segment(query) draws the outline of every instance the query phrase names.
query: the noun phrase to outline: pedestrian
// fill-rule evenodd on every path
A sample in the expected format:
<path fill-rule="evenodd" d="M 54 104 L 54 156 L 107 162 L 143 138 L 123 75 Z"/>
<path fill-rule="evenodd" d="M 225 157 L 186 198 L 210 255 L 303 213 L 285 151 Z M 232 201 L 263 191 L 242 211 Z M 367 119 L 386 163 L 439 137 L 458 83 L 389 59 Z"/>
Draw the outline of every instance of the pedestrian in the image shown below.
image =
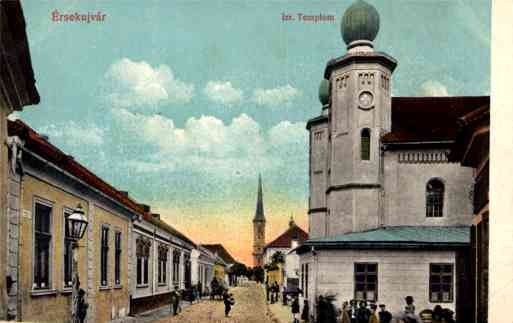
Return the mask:
<path fill-rule="evenodd" d="M 173 315 L 177 315 L 179 310 L 180 297 L 180 293 L 178 289 L 178 286 L 175 286 L 174 290 L 171 293 L 171 305 L 170 312 L 174 313 L 173 314 Z"/>
<path fill-rule="evenodd" d="M 392 315 L 390 312 L 386 310 L 386 305 L 384 304 L 380 304 L 379 307 L 380 307 L 379 318 L 379 322 L 382 323 L 390 323 L 392 319 Z"/>
<path fill-rule="evenodd" d="M 282 304 L 284 305 L 288 305 L 287 302 L 287 290 L 286 286 L 283 286 L 282 293 Z"/>
<path fill-rule="evenodd" d="M 341 315 L 341 323 L 351 323 L 351 321 L 348 306 L 348 302 L 347 301 L 343 302 L 343 303 Z"/>
<path fill-rule="evenodd" d="M 272 303 L 276 303 L 278 300 L 279 286 L 277 282 L 275 280 L 273 284 L 272 295 Z"/>
<path fill-rule="evenodd" d="M 442 323 L 443 321 L 443 317 L 444 315 L 442 307 L 440 305 L 436 305 L 433 310 L 432 317 L 432 323 Z"/>
<path fill-rule="evenodd" d="M 412 296 L 406 296 L 405 298 L 406 304 L 404 312 L 403 318 L 402 318 L 405 323 L 416 323 L 420 322 L 420 317 L 418 317 L 415 313 L 415 309 L 414 300 Z"/>
<path fill-rule="evenodd" d="M 211 282 L 210 285 L 210 294 L 211 300 L 214 300 L 216 293 L 218 292 L 219 284 L 216 278 L 217 277 L 214 277 Z"/>
<path fill-rule="evenodd" d="M 266 292 L 266 296 L 267 302 L 270 302 L 270 297 L 271 287 L 270 289 L 268 278 L 265 283 Z"/>
<path fill-rule="evenodd" d="M 377 312 L 377 305 L 373 303 L 373 304 L 370 305 L 371 311 L 370 317 L 369 318 L 368 323 L 382 323 L 379 320 Z"/>
<path fill-rule="evenodd" d="M 301 315 L 301 320 L 306 323 L 310 322 L 309 321 L 309 314 L 310 316 L 309 309 L 309 305 L 308 300 L 304 300 L 304 303 Z"/>
<path fill-rule="evenodd" d="M 294 299 L 291 305 L 291 310 L 293 317 L 293 322 L 295 323 L 299 323 L 297 316 L 299 314 L 300 310 L 299 300 L 298 297 L 294 297 Z"/>
<path fill-rule="evenodd" d="M 85 300 L 85 293 L 84 289 L 80 288 L 78 293 L 77 302 L 77 308 L 78 308 L 77 312 L 78 322 L 83 323 L 84 322 L 87 314 L 88 304 Z"/>
<path fill-rule="evenodd" d="M 353 323 L 357 323 L 357 301 L 353 299 L 350 302 L 350 309 L 348 312 L 348 313 L 350 317 L 350 322 Z"/>
<path fill-rule="evenodd" d="M 203 287 L 201 282 L 198 282 L 197 287 L 199 300 L 201 300 L 201 299 L 203 295 Z"/>
<path fill-rule="evenodd" d="M 223 299 L 225 307 L 225 317 L 229 317 L 229 313 L 231 310 L 231 306 L 235 304 L 235 302 L 233 298 L 233 295 L 229 293 L 227 289 L 226 288 L 223 294 Z"/>
<path fill-rule="evenodd" d="M 356 314 L 357 319 L 357 323 L 369 323 L 370 313 L 369 309 L 367 307 L 367 302 L 365 301 L 360 301 L 359 306 L 359 307 L 357 310 L 357 316 Z"/>

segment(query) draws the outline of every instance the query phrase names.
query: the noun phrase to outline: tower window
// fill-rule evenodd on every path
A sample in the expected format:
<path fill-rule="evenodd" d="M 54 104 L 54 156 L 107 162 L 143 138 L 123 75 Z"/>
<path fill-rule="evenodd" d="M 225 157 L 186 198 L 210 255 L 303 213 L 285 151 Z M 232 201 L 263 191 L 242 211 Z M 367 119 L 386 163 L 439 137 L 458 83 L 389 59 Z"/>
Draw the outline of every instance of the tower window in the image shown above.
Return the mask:
<path fill-rule="evenodd" d="M 364 128 L 361 132 L 361 160 L 370 160 L 370 129 L 366 128 Z"/>
<path fill-rule="evenodd" d="M 427 183 L 426 190 L 426 217 L 443 217 L 444 189 L 444 184 L 438 179 L 432 179 Z"/>

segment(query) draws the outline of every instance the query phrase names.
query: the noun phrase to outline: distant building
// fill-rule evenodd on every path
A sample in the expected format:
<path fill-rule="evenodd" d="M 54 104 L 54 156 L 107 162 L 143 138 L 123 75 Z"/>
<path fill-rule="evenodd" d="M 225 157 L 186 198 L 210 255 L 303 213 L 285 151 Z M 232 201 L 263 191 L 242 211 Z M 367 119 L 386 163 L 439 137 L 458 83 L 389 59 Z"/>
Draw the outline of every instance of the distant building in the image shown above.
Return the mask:
<path fill-rule="evenodd" d="M 281 265 L 279 269 L 272 273 L 267 272 L 270 282 L 276 281 L 281 285 L 283 284 L 288 285 L 289 279 L 293 285 L 297 285 L 299 277 L 299 256 L 295 253 L 295 249 L 305 242 L 308 238 L 308 234 L 296 224 L 292 218 L 290 220 L 288 229 L 264 247 L 265 257 L 265 264 L 271 264 L 273 255 L 278 252 L 282 254 L 285 262 Z"/>
<path fill-rule="evenodd" d="M 264 264 L 264 251 L 263 249 L 265 245 L 265 235 L 266 221 L 264 213 L 263 198 L 263 193 L 261 176 L 259 175 L 257 202 L 256 207 L 255 215 L 253 221 L 253 261 L 255 267 L 262 267 Z"/>
<path fill-rule="evenodd" d="M 16 303 L 8 296 L 12 290 L 17 288 L 17 272 L 14 254 L 9 247 L 8 223 L 10 216 L 6 213 L 8 206 L 7 196 L 8 174 L 8 147 L 4 144 L 7 140 L 7 118 L 11 113 L 22 110 L 25 106 L 39 103 L 40 98 L 36 88 L 29 47 L 26 32 L 26 25 L 20 0 L 0 1 L 0 140 L 2 144 L 0 150 L 0 244 L 0 291 L 0 320 L 13 319 L 17 317 Z"/>
<path fill-rule="evenodd" d="M 488 97 L 392 97 L 392 74 L 398 62 L 386 53 L 374 50 L 373 42 L 379 31 L 379 15 L 375 8 L 364 1 L 360 0 L 353 3 L 346 11 L 342 20 L 342 35 L 347 47 L 347 53 L 328 62 L 319 91 L 322 108 L 321 115 L 310 120 L 307 125 L 310 135 L 310 160 L 309 239 L 297 250 L 301 257 L 301 284 L 312 310 L 319 295 L 336 294 L 339 308 L 343 301 L 357 299 L 385 303 L 392 312 L 404 309 L 404 296 L 413 296 L 417 310 L 431 309 L 436 305 L 455 310 L 458 322 L 470 322 L 473 286 L 471 282 L 470 237 L 473 214 L 470 196 L 473 186 L 472 170 L 449 161 L 447 156 L 456 138 L 456 119 L 490 103 Z"/>
<path fill-rule="evenodd" d="M 217 257 L 219 257 L 221 261 L 217 261 L 217 273 L 221 272 L 223 266 L 225 275 L 223 281 L 225 281 L 228 285 L 233 286 L 236 280 L 236 277 L 231 271 L 232 268 L 237 262 L 233 257 L 226 249 L 222 244 L 202 244 L 201 246 L 207 249 L 211 252 Z"/>

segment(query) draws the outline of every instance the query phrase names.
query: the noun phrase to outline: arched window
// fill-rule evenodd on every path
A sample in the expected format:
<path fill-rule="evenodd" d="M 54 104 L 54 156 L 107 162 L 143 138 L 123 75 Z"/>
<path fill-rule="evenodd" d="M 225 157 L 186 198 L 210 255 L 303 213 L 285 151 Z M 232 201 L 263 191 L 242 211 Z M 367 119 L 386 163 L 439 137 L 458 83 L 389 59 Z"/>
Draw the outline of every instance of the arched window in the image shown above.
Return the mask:
<path fill-rule="evenodd" d="M 370 129 L 366 128 L 363 128 L 361 132 L 361 160 L 370 160 Z"/>
<path fill-rule="evenodd" d="M 444 186 L 443 182 L 438 179 L 431 179 L 426 186 L 426 217 L 443 217 L 444 192 Z"/>

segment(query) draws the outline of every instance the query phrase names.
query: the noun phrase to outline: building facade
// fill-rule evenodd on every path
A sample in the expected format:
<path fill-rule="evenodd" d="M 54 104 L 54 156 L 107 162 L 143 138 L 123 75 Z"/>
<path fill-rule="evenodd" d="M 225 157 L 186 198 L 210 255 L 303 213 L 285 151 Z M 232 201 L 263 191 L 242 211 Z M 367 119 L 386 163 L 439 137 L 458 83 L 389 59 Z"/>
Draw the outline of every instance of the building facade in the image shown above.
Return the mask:
<path fill-rule="evenodd" d="M 309 240 L 298 249 L 301 259 L 301 284 L 313 309 L 318 295 L 336 294 L 339 307 L 344 300 L 360 299 L 387 304 L 391 311 L 403 310 L 405 296 L 413 296 L 418 310 L 432 309 L 436 304 L 456 311 L 458 319 L 467 322 L 469 310 L 470 244 L 470 225 L 472 221 L 472 203 L 469 198 L 473 185 L 472 170 L 449 161 L 447 156 L 456 136 L 456 119 L 489 102 L 489 97 L 392 97 L 392 78 L 397 62 L 391 55 L 374 50 L 373 41 L 379 32 L 379 15 L 375 8 L 364 1 L 357 1 L 346 10 L 342 22 L 342 36 L 347 46 L 347 54 L 328 61 L 319 90 L 322 112 L 306 124 L 310 134 L 310 161 Z"/>
<path fill-rule="evenodd" d="M 488 323 L 488 307 L 489 239 L 489 152 L 490 130 L 490 107 L 486 105 L 458 119 L 459 128 L 456 142 L 449 157 L 453 161 L 458 161 L 463 166 L 472 167 L 474 171 L 473 210 L 474 217 L 472 222 L 471 233 L 472 257 L 472 276 L 474 284 L 475 296 L 471 303 L 473 307 L 473 321 L 484 323 Z"/>
<path fill-rule="evenodd" d="M 149 206 L 144 205 L 146 213 L 136 219 L 133 223 L 133 228 L 131 244 L 133 250 L 131 263 L 133 276 L 131 287 L 131 313 L 136 314 L 150 310 L 170 303 L 170 293 L 177 287 L 181 290 L 189 289 L 193 285 L 192 276 L 192 256 L 196 251 L 196 244 L 169 225 L 160 220 L 160 215 L 150 213 Z M 199 264 L 195 262 L 195 267 Z"/>
<path fill-rule="evenodd" d="M 11 310 L 11 319 L 44 322 L 65 322 L 70 319 L 72 282 L 72 242 L 68 239 L 65 231 L 67 218 L 79 204 L 83 208 L 88 220 L 87 232 L 79 242 L 78 254 L 79 274 L 89 307 L 87 320 L 104 322 L 127 317 L 129 310 L 129 275 L 128 271 L 130 222 L 138 210 L 136 205 L 122 198 L 120 194 L 73 159 L 56 148 L 49 141 L 18 120 L 9 124 L 10 161 L 9 165 L 10 179 L 8 191 L 10 222 L 8 247 L 12 250 L 11 270 L 15 283 L 9 294 L 9 304 L 16 304 Z"/>
<path fill-rule="evenodd" d="M 266 221 L 264 213 L 263 198 L 263 193 L 261 176 L 259 174 L 258 190 L 257 197 L 257 201 L 255 215 L 253 221 L 253 257 L 254 267 L 262 267 L 264 264 L 264 251 L 263 249 L 265 245 L 265 235 Z"/>
<path fill-rule="evenodd" d="M 39 103 L 40 99 L 36 87 L 27 37 L 25 30 L 26 26 L 20 1 L 14 0 L 12 1 L 0 1 L 0 142 L 4 143 L 8 140 L 7 127 L 7 117 L 15 111 L 21 111 L 25 106 Z M 17 286 L 16 276 L 18 272 L 15 268 L 16 260 L 14 255 L 17 251 L 1 247 L 0 252 L 0 320 L 11 319 L 15 316 L 16 304 L 9 300 L 9 296 Z M 8 207 L 7 193 L 9 180 L 8 157 L 8 147 L 2 143 L 0 151 L 0 245 L 7 246 L 10 238 L 8 231 L 9 219 L 11 215 L 7 213 Z"/>

